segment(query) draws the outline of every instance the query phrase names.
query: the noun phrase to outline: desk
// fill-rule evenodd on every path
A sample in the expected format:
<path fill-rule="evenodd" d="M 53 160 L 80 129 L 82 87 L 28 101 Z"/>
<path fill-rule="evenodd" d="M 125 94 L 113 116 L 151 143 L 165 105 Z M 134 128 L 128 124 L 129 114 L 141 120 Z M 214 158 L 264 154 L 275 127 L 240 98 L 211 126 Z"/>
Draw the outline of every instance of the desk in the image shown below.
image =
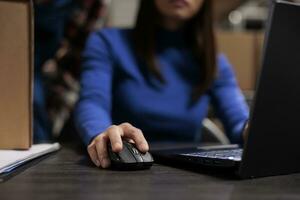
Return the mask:
<path fill-rule="evenodd" d="M 127 199 L 134 200 L 153 199 L 157 200 L 178 199 L 199 199 L 203 200 L 208 199 L 241 199 L 245 200 L 250 199 L 300 199 L 300 174 L 247 180 L 228 179 L 174 168 L 157 164 L 152 167 L 151 170 L 123 172 L 118 171 L 102 170 L 93 167 L 85 155 L 81 152 L 69 147 L 64 146 L 62 150 L 38 162 L 37 164 L 30 167 L 5 182 L 0 184 L 0 200 L 37 200 L 46 199 L 57 200 L 61 199 L 66 200 L 84 200 Z"/>

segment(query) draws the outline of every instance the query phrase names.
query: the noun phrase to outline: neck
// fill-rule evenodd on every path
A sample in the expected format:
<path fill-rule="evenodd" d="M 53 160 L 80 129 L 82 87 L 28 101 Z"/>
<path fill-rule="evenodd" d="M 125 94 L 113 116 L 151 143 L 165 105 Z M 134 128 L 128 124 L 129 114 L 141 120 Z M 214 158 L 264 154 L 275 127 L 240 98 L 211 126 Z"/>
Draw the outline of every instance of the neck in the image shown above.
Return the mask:
<path fill-rule="evenodd" d="M 184 23 L 183 21 L 174 19 L 172 18 L 164 18 L 162 21 L 162 26 L 166 29 L 172 31 L 174 31 L 178 30 L 183 27 Z"/>

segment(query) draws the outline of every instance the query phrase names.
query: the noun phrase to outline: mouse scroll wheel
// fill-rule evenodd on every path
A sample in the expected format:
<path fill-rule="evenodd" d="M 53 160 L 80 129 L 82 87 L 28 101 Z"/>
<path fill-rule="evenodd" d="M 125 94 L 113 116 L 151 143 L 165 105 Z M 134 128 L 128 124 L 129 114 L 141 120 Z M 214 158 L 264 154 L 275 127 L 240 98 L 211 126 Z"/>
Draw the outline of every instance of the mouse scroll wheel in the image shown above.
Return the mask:
<path fill-rule="evenodd" d="M 137 149 L 136 148 L 132 148 L 133 153 L 139 155 L 139 153 Z"/>
<path fill-rule="evenodd" d="M 130 143 L 128 143 L 128 146 L 132 147 L 130 148 L 129 148 L 133 154 L 139 155 L 139 151 Z"/>

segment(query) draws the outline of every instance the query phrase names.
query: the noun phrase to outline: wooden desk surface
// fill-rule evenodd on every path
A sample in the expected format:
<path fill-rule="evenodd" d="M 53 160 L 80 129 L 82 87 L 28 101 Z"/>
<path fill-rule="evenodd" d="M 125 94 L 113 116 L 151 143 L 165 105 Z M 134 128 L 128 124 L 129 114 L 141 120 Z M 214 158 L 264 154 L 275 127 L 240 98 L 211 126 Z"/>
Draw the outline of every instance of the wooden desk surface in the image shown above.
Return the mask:
<path fill-rule="evenodd" d="M 17 175 L 0 184 L 0 200 L 31 200 L 50 199 L 56 200 L 61 199 L 66 200 L 70 199 L 75 200 L 79 199 L 88 200 L 93 199 L 97 200 L 114 199 L 130 199 L 134 200 L 153 199 L 157 200 L 161 199 L 165 200 L 170 199 L 228 199 L 232 200 L 237 199 L 241 199 L 245 200 L 250 199 L 300 199 L 300 174 L 264 178 L 249 180 L 240 180 L 229 178 L 224 178 L 174 168 L 155 164 L 150 170 L 125 172 L 119 171 L 101 170 L 93 167 L 85 155 L 69 147 L 64 147 L 61 151 L 42 160 L 36 164 L 24 170 Z"/>

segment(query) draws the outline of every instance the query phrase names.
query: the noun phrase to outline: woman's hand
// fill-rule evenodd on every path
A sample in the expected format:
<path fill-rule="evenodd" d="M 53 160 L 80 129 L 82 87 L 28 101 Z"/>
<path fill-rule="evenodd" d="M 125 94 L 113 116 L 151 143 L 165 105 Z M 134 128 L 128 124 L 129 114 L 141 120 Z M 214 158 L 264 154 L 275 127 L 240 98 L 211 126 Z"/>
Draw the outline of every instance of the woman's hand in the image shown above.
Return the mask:
<path fill-rule="evenodd" d="M 248 137 L 249 127 L 249 122 L 246 122 L 245 127 L 244 125 L 243 135 L 243 139 L 244 143 L 245 143 Z"/>
<path fill-rule="evenodd" d="M 117 153 L 121 151 L 123 147 L 122 138 L 135 142 L 137 148 L 142 152 L 146 153 L 149 149 L 148 143 L 144 137 L 142 131 L 128 123 L 123 123 L 119 125 L 112 125 L 105 131 L 96 136 L 90 144 L 87 149 L 90 157 L 94 164 L 99 167 L 106 168 L 110 166 L 110 160 L 108 156 L 107 143 L 110 142 L 112 147 L 112 150 Z"/>

